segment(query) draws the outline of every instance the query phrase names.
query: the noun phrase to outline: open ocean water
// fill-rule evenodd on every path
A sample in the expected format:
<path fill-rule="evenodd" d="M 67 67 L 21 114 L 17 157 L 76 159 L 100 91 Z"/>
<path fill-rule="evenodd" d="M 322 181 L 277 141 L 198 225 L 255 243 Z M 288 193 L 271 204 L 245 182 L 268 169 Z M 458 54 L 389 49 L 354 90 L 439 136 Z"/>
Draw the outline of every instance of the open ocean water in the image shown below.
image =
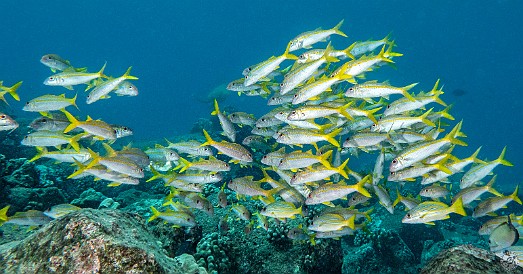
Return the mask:
<path fill-rule="evenodd" d="M 512 0 L 373 1 L 200 1 L 62 1 L 21 1 L 1 0 L 0 80 L 8 85 L 23 80 L 19 93 L 22 101 L 16 102 L 7 96 L 10 106 L 4 108 L 5 113 L 17 117 L 35 118 L 38 114 L 21 111 L 23 104 L 30 99 L 43 94 L 66 94 L 68 98 L 78 93 L 78 106 L 83 119 L 88 113 L 94 118 L 131 127 L 134 131 L 133 141 L 158 141 L 189 133 L 199 118 L 208 119 L 213 108 L 209 94 L 238 78 L 245 67 L 282 53 L 290 40 L 300 33 L 320 27 L 328 30 L 344 18 L 342 29 L 349 37 L 331 37 L 334 46 L 341 49 L 358 40 L 381 39 L 390 33 L 398 46 L 394 50 L 405 55 L 394 60 L 396 68 L 386 66 L 368 74 L 368 79 L 389 80 L 395 87 L 420 82 L 412 91 L 429 90 L 439 78 L 445 93 L 441 98 L 452 107 L 451 113 L 456 119 L 452 125 L 461 120 L 468 147 L 455 150 L 458 157 L 469 156 L 481 145 L 480 159 L 494 160 L 507 145 L 506 159 L 515 164 L 512 168 L 498 167 L 497 190 L 508 195 L 523 180 L 523 125 L 521 112 L 523 89 L 522 73 L 523 55 L 521 48 L 523 41 L 523 1 Z M 135 83 L 141 93 L 136 97 L 116 97 L 87 105 L 82 85 L 73 91 L 43 85 L 44 79 L 50 75 L 50 70 L 39 62 L 41 55 L 55 53 L 69 60 L 76 67 L 88 67 L 90 71 L 98 71 L 107 61 L 106 75 L 121 76 L 129 66 L 133 66 L 131 74 L 140 78 Z M 261 116 L 271 109 L 263 98 L 240 96 L 231 91 L 219 105 Z"/>

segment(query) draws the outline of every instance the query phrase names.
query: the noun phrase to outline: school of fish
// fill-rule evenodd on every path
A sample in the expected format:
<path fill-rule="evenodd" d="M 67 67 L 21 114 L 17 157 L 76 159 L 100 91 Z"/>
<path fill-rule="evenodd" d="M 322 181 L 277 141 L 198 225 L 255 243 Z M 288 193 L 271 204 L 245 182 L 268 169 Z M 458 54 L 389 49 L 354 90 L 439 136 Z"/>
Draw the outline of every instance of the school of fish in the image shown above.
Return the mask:
<path fill-rule="evenodd" d="M 393 50 L 396 45 L 389 35 L 382 39 L 345 43 L 345 49 L 335 49 L 330 41 L 332 35 L 343 41 L 347 36 L 341 29 L 344 20 L 332 28 L 309 31 L 299 34 L 288 43 L 281 55 L 271 57 L 244 69 L 240 78 L 231 82 L 226 88 L 241 95 L 258 96 L 275 108 L 258 118 L 248 112 L 223 113 L 216 100 L 211 115 L 218 118 L 222 133 L 202 131 L 204 142 L 193 140 L 165 144 L 142 150 L 128 145 L 117 151 L 112 146 L 115 140 L 133 134 L 130 128 L 90 118 L 80 119 L 65 109 L 76 107 L 77 94 L 43 95 L 29 100 L 22 110 L 41 113 L 29 126 L 34 130 L 22 140 L 22 145 L 36 147 L 37 153 L 31 161 L 44 158 L 77 165 L 77 170 L 67 178 L 73 179 L 88 176 L 107 181 L 113 186 L 161 180 L 170 190 L 162 209 L 151 207 L 150 222 L 158 218 L 177 227 L 192 227 L 197 225 L 194 209 L 213 216 L 215 207 L 225 208 L 228 212 L 220 221 L 220 227 L 234 221 L 245 222 L 246 232 L 256 228 L 267 230 L 271 222 L 297 219 L 301 224 L 289 231 L 288 238 L 315 243 L 315 239 L 343 237 L 365 227 L 376 207 L 384 207 L 391 215 L 399 208 L 405 209 L 402 223 L 432 225 L 455 214 L 463 216 L 470 215 L 485 221 L 478 233 L 488 236 L 492 251 L 502 256 L 508 254 L 523 259 L 523 251 L 513 246 L 519 238 L 519 231 L 523 226 L 523 216 L 500 216 L 489 219 L 483 216 L 495 216 L 499 210 L 514 203 L 523 204 L 518 195 L 518 187 L 510 194 L 499 193 L 494 187 L 496 176 L 489 177 L 498 166 L 513 166 L 505 157 L 505 147 L 497 159 L 490 161 L 478 159 L 480 147 L 469 157 L 461 159 L 452 154 L 456 147 L 467 146 L 461 122 L 455 123 L 449 107 L 440 97 L 444 93 L 438 79 L 431 90 L 414 92 L 417 83 L 399 86 L 387 81 L 368 80 L 373 71 L 395 63 L 395 59 L 404 55 Z M 131 67 L 121 76 L 115 78 L 104 75 L 105 64 L 96 73 L 89 73 L 86 68 L 76 68 L 56 54 L 47 54 L 40 61 L 57 73 L 47 78 L 43 84 L 73 90 L 73 86 L 85 84 L 90 91 L 86 98 L 87 105 L 110 97 L 111 93 L 121 96 L 137 96 L 139 90 L 130 82 L 139 78 L 130 75 Z M 78 209 L 71 205 L 58 205 L 45 212 L 29 211 L 6 216 L 8 206 L 0 211 L 0 222 L 28 225 L 39 225 Z M 364 173 L 352 170 L 349 165 L 364 153 L 375 159 L 374 168 Z M 0 99 L 7 103 L 6 94 L 19 101 L 17 90 L 22 82 L 6 87 L 0 81 Z M 17 121 L 0 112 L 0 131 L 12 131 L 18 127 Z M 205 184 L 221 185 L 216 204 L 202 194 Z M 260 200 L 265 206 L 251 213 L 244 204 L 246 199 Z M 229 174 L 234 164 L 252 171 L 251 175 L 240 177 Z M 310 207 L 320 207 L 321 213 L 309 216 Z M 226 194 L 226 188 L 237 194 L 235 200 Z M 104 147 L 104 152 L 94 150 L 96 142 Z M 150 170 L 154 176 L 144 179 L 146 170 Z"/>

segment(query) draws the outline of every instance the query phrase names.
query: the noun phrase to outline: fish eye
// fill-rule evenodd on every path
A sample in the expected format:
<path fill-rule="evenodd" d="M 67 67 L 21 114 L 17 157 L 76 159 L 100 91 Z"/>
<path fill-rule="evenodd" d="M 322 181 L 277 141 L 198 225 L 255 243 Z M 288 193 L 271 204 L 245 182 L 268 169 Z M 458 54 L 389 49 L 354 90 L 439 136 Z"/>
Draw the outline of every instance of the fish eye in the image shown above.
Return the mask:
<path fill-rule="evenodd" d="M 250 77 L 247 75 L 246 74 L 245 79 L 248 79 Z"/>
<path fill-rule="evenodd" d="M 54 77 L 49 77 L 49 80 L 54 80 Z"/>
<path fill-rule="evenodd" d="M 139 172 L 143 172 L 144 171 L 143 168 L 139 168 Z"/>
<path fill-rule="evenodd" d="M 190 221 L 190 218 L 187 218 L 187 221 Z"/>
<path fill-rule="evenodd" d="M 5 119 L 6 117 L 6 115 L 1 115 L 0 117 L 1 119 Z"/>
<path fill-rule="evenodd" d="M 395 175 L 397 173 L 395 172 L 390 172 L 390 175 Z"/>
<path fill-rule="evenodd" d="M 389 105 L 388 104 L 386 108 L 389 109 L 390 109 L 391 106 Z"/>
<path fill-rule="evenodd" d="M 127 130 L 125 131 L 130 130 L 126 127 L 123 127 L 123 130 Z"/>
<path fill-rule="evenodd" d="M 26 101 L 26 105 L 29 105 L 30 104 L 29 100 L 27 103 Z"/>
<path fill-rule="evenodd" d="M 294 94 L 294 98 L 297 98 L 298 96 L 298 94 Z"/>
<path fill-rule="evenodd" d="M 296 111 L 292 111 L 291 114 L 296 114 Z"/>
<path fill-rule="evenodd" d="M 391 162 L 394 164 L 396 164 L 398 161 L 399 160 L 395 159 Z"/>
<path fill-rule="evenodd" d="M 411 218 L 411 214 L 407 214 L 406 216 L 407 218 Z"/>
<path fill-rule="evenodd" d="M 280 83 L 280 87 L 283 87 L 284 85 L 284 83 Z"/>
<path fill-rule="evenodd" d="M 300 59 L 304 59 L 305 57 L 303 54 L 299 56 Z"/>
<path fill-rule="evenodd" d="M 197 200 L 196 203 L 199 204 L 200 202 L 200 200 Z"/>
<path fill-rule="evenodd" d="M 350 89 L 349 87 L 349 91 L 354 91 L 354 88 L 351 87 Z"/>

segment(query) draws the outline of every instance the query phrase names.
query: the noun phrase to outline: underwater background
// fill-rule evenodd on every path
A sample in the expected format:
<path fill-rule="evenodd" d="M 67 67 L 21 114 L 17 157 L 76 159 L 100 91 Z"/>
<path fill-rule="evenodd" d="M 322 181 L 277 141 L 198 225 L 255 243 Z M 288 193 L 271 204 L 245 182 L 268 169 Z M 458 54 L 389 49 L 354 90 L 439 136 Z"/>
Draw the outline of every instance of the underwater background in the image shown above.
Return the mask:
<path fill-rule="evenodd" d="M 21 111 L 26 101 L 42 94 L 79 93 L 78 107 L 82 116 L 88 115 L 116 124 L 129 126 L 135 132 L 122 143 L 164 143 L 164 137 L 172 140 L 189 133 L 201 119 L 209 119 L 214 97 L 220 96 L 220 108 L 249 112 L 259 117 L 272 109 L 260 97 L 249 97 L 224 90 L 228 83 L 241 77 L 242 70 L 280 52 L 290 39 L 303 32 L 321 27 L 327 30 L 344 18 L 343 30 L 351 41 L 381 39 L 390 32 L 397 46 L 396 51 L 405 54 L 400 58 L 394 59 L 396 68 L 384 67 L 372 73 L 372 79 L 389 80 L 397 87 L 419 82 L 415 90 L 430 90 L 438 78 L 443 86 L 442 100 L 453 105 L 451 113 L 457 119 L 453 123 L 463 120 L 462 130 L 467 136 L 468 147 L 458 149 L 454 155 L 461 159 L 470 155 L 481 145 L 481 159 L 495 160 L 503 148 L 507 145 L 506 159 L 514 164 L 513 168 L 498 168 L 496 190 L 508 194 L 523 180 L 523 131 L 520 108 L 523 85 L 521 78 L 523 31 L 523 1 L 480 1 L 330 1 L 323 3 L 316 1 L 189 1 L 185 2 L 157 1 L 51 1 L 34 1 L 1 1 L 0 8 L 3 12 L 0 49 L 3 59 L 0 69 L 0 79 L 9 84 L 24 80 L 19 91 L 21 102 L 9 100 L 9 107 L 2 103 L 0 110 L 17 119 L 34 119 L 38 114 Z M 94 73 L 107 61 L 106 75 L 122 75 L 127 67 L 132 66 L 132 74 L 140 78 L 135 83 L 140 92 L 139 96 L 103 100 L 91 105 L 85 105 L 83 87 L 75 87 L 75 92 L 44 85 L 43 80 L 50 75 L 50 70 L 39 62 L 41 55 L 56 53 L 80 67 L 87 67 Z M 342 37 L 330 37 L 334 44 L 344 41 Z M 372 170 L 374 162 L 358 164 Z M 118 187 L 104 194 L 117 195 Z M 209 241 L 219 237 L 215 234 L 208 234 Z M 0 132 L 0 138 L 5 138 L 8 132 Z"/>

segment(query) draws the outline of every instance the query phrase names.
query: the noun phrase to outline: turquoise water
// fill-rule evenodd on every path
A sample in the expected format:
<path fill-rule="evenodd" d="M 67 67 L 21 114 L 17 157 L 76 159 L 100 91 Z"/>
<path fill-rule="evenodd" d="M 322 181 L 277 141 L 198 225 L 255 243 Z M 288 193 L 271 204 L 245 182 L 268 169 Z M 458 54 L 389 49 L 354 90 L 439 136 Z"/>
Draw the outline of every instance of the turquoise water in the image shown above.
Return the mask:
<path fill-rule="evenodd" d="M 22 111 L 23 103 L 42 94 L 65 94 L 68 98 L 78 93 L 80 111 L 72 110 L 83 119 L 87 115 L 114 124 L 126 125 L 134 129 L 134 135 L 126 140 L 138 143 L 148 141 L 165 144 L 164 139 L 187 134 L 200 118 L 209 119 L 213 108 L 210 94 L 232 81 L 242 77 L 241 71 L 248 66 L 281 54 L 290 40 L 300 33 L 320 27 L 328 29 L 345 19 L 342 29 L 350 38 L 332 37 L 333 46 L 341 49 L 358 40 L 381 39 L 390 33 L 398 46 L 395 50 L 405 55 L 394 59 L 396 68 L 387 66 L 369 74 L 368 79 L 389 80 L 395 87 L 420 82 L 413 91 L 430 90 L 438 78 L 444 86 L 442 100 L 453 105 L 451 113 L 456 119 L 452 125 L 461 120 L 469 147 L 456 149 L 454 154 L 460 158 L 471 155 L 479 146 L 483 147 L 478 158 L 494 160 L 507 145 L 506 159 L 514 164 L 514 168 L 498 167 L 496 189 L 505 194 L 510 193 L 523 178 L 523 134 L 520 110 L 523 83 L 520 79 L 523 53 L 520 49 L 523 39 L 523 26 L 520 18 L 523 13 L 523 1 L 427 1 L 416 3 L 409 1 L 332 1 L 325 3 L 314 1 L 228 1 L 191 1 L 186 3 L 127 1 L 97 1 L 74 2 L 66 1 L 26 1 L 23 5 L 18 1 L 2 1 L 0 5 L 2 29 L 0 78 L 6 86 L 24 80 L 19 92 L 22 101 L 16 102 L 7 96 L 10 106 L 1 105 L 0 109 L 18 119 L 33 119 L 38 115 Z M 131 74 L 140 78 L 135 83 L 141 93 L 136 97 L 116 97 L 87 105 L 83 86 L 77 86 L 74 91 L 43 85 L 42 81 L 52 73 L 38 61 L 43 54 L 57 53 L 77 67 L 87 67 L 94 73 L 107 61 L 106 75 L 121 76 L 129 66 L 133 66 Z M 230 91 L 220 104 L 221 108 L 252 113 L 259 117 L 271 110 L 263 98 L 242 96 Z M 350 167 L 359 165 L 351 160 Z"/>
<path fill-rule="evenodd" d="M 498 156 L 504 145 L 508 145 L 507 159 L 512 160 L 517 168 L 507 169 L 501 174 L 499 182 L 512 185 L 523 179 L 523 160 L 519 157 L 523 152 L 519 105 L 523 83 L 519 79 L 522 53 L 518 48 L 522 41 L 523 27 L 519 23 L 523 5 L 520 1 L 439 1 L 413 4 L 409 1 L 333 1 L 323 5 L 315 1 L 263 1 L 247 4 L 243 1 L 229 1 L 225 4 L 206 1 L 192 1 L 188 3 L 149 3 L 122 1 L 91 1 L 72 4 L 68 1 L 53 1 L 43 4 L 39 1 L 29 1 L 22 5 L 17 1 L 3 1 L 0 6 L 4 13 L 2 17 L 2 41 L 0 49 L 4 58 L 0 70 L 3 80 L 7 83 L 24 80 L 21 92 L 22 102 L 12 104 L 11 113 L 17 116 L 31 115 L 20 111 L 23 101 L 41 94 L 58 92 L 55 88 L 44 86 L 42 82 L 50 71 L 38 62 L 43 54 L 56 53 L 71 61 L 75 66 L 86 66 L 91 70 L 97 70 L 107 61 L 107 75 L 122 75 L 128 66 L 133 66 L 133 74 L 141 78 L 136 84 L 140 91 L 140 97 L 105 100 L 89 106 L 79 102 L 82 113 L 88 113 L 112 123 L 126 124 L 135 129 L 135 139 L 154 139 L 187 133 L 198 118 L 208 118 L 211 105 L 198 101 L 216 87 L 240 77 L 242 69 L 280 52 L 288 41 L 301 32 L 319 27 L 330 28 L 341 19 L 346 19 L 343 28 L 351 40 L 379 39 L 391 32 L 404 56 L 397 60 L 397 70 L 389 69 L 381 70 L 372 76 L 390 80 L 398 85 L 419 82 L 419 88 L 429 89 L 439 77 L 445 88 L 444 100 L 455 105 L 452 112 L 459 119 L 463 119 L 470 147 L 462 151 L 467 155 L 483 144 L 481 156 L 493 159 Z M 256 107 L 252 109 L 237 109 L 262 115 L 264 101 L 257 98 L 230 96 L 228 103 L 246 102 Z M 347 42 L 337 38 L 333 39 L 339 44 Z"/>

